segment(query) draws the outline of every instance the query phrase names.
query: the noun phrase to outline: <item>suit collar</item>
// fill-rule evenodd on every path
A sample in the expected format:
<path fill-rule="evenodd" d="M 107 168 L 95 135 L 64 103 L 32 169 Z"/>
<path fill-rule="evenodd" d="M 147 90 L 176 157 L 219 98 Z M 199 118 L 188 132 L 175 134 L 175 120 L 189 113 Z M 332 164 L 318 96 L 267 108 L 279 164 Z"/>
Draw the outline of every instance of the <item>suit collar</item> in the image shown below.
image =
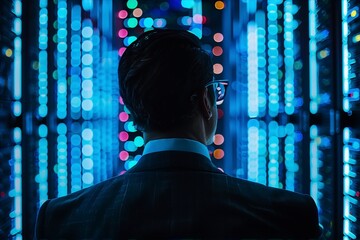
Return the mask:
<path fill-rule="evenodd" d="M 160 152 L 149 153 L 141 157 L 136 165 L 128 171 L 130 173 L 148 171 L 181 171 L 185 170 L 189 171 L 205 171 L 210 172 L 219 173 L 223 174 L 208 158 L 200 154 L 195 153 L 191 152 L 177 151 L 162 151 Z"/>

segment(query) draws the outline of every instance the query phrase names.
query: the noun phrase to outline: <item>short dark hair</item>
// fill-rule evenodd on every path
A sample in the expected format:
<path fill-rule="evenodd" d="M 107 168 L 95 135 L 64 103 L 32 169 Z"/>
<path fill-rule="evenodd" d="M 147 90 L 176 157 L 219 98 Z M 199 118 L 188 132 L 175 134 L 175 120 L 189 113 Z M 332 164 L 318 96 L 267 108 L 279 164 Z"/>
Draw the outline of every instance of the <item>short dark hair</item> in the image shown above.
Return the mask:
<path fill-rule="evenodd" d="M 145 131 L 152 130 L 156 130 L 165 131 L 185 124 L 190 121 L 195 109 L 195 105 L 191 98 L 195 93 L 203 88 L 207 83 L 213 79 L 213 67 L 210 55 L 202 49 L 199 38 L 193 34 L 185 30 L 163 29 L 156 29 L 144 33 L 139 36 L 137 40 L 130 44 L 120 59 L 118 71 L 119 80 L 120 94 L 126 107 L 127 107 L 137 129 Z"/>

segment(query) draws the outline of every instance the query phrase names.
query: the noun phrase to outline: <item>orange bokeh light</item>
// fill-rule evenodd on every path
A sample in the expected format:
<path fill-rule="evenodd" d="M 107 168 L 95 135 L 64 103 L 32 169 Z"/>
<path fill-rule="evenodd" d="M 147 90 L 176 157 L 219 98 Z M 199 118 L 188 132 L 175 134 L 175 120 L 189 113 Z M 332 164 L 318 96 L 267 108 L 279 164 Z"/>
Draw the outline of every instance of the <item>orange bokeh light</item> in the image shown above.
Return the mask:
<path fill-rule="evenodd" d="M 215 4 L 215 8 L 219 10 L 220 10 L 224 9 L 225 5 L 223 1 L 216 1 Z"/>
<path fill-rule="evenodd" d="M 221 149 L 216 149 L 215 151 L 214 149 L 213 155 L 215 159 L 219 159 L 218 160 L 223 158 L 224 156 L 224 151 Z"/>

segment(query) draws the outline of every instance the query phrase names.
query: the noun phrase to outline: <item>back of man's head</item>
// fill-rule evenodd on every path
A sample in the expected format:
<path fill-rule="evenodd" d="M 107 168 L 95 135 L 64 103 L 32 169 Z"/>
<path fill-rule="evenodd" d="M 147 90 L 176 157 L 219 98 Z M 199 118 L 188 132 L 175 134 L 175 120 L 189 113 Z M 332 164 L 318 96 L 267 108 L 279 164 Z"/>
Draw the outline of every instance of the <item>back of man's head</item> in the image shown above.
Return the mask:
<path fill-rule="evenodd" d="M 192 96 L 197 94 L 213 77 L 213 69 L 211 59 L 208 53 L 201 49 L 200 40 L 190 32 L 183 30 L 158 29 L 143 33 L 139 38 L 130 45 L 124 53 L 120 60 L 119 67 L 119 76 L 120 94 L 126 107 L 128 108 L 135 124 L 139 130 L 149 131 L 153 130 L 158 131 L 166 131 L 186 124 L 190 121 L 196 107 L 194 99 Z"/>

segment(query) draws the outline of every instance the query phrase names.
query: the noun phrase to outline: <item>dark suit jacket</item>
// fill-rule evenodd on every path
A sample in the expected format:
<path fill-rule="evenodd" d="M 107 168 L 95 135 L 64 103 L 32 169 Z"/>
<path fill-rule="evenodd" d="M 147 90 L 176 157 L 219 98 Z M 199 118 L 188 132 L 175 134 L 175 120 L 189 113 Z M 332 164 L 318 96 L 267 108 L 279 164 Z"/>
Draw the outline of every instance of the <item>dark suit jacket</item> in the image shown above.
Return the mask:
<path fill-rule="evenodd" d="M 317 208 L 310 196 L 268 187 L 255 183 L 229 176 L 220 171 L 205 157 L 196 153 L 168 151 L 148 154 L 143 156 L 136 166 L 123 175 L 108 180 L 64 197 L 46 201 L 40 209 L 37 220 L 36 233 L 38 239 L 111 239 L 134 238 L 250 238 L 314 238 L 320 236 Z"/>

